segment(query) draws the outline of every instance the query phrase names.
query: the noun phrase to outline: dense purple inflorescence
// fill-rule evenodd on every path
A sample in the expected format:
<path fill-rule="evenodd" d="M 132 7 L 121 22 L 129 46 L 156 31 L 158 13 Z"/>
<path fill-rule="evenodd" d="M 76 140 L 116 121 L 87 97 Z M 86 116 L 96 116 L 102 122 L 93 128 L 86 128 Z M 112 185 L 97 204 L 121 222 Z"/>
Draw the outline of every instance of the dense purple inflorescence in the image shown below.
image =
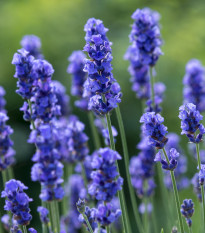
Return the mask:
<path fill-rule="evenodd" d="M 6 121 L 9 119 L 4 112 L 0 112 L 0 171 L 2 171 L 6 169 L 16 162 L 14 158 L 15 152 L 12 147 L 13 146 L 13 142 L 10 138 L 10 136 L 13 132 L 13 130 L 10 126 L 6 125 Z"/>
<path fill-rule="evenodd" d="M 6 113 L 5 107 L 6 103 L 6 99 L 5 101 L 4 97 L 6 93 L 3 87 L 1 85 L 0 88 L 0 112 Z"/>
<path fill-rule="evenodd" d="M 40 38 L 34 35 L 27 35 L 23 37 L 21 41 L 21 45 L 25 50 L 29 52 L 30 53 L 28 54 L 33 56 L 37 59 L 42 59 L 43 57 L 43 55 L 41 53 L 41 42 Z"/>
<path fill-rule="evenodd" d="M 138 9 L 133 13 L 132 18 L 134 22 L 132 26 L 132 30 L 130 36 L 130 41 L 136 46 L 138 50 L 138 54 L 135 55 L 139 57 L 140 62 L 145 65 L 154 66 L 162 53 L 160 47 L 162 44 L 159 25 L 158 22 L 160 18 L 160 16 L 158 12 L 150 10 L 149 8 L 145 8 L 143 9 Z"/>
<path fill-rule="evenodd" d="M 187 200 L 189 199 L 185 199 L 184 201 L 183 199 L 183 204 L 181 206 L 181 212 L 183 216 L 184 216 L 189 227 L 193 226 L 192 225 L 192 221 L 191 218 L 194 212 L 194 204 L 192 200 L 191 199 Z"/>
<path fill-rule="evenodd" d="M 196 111 L 196 107 L 195 105 L 191 103 L 187 103 L 187 104 L 181 106 L 179 109 L 180 110 L 179 117 L 181 120 L 181 125 L 182 133 L 180 134 L 186 134 L 190 142 L 197 143 L 198 143 L 201 141 L 202 141 L 203 134 L 205 134 L 205 130 L 203 124 L 200 123 L 200 122 L 203 118 L 203 117 L 197 109 Z M 199 129 L 199 134 L 196 135 L 196 133 Z"/>
<path fill-rule="evenodd" d="M 184 102 L 187 103 L 193 103 L 200 112 L 201 112 L 205 111 L 205 91 L 204 87 L 205 83 L 205 70 L 200 61 L 196 59 L 193 59 L 189 61 L 186 66 L 186 73 L 183 80 L 184 88 L 183 92 L 184 96 Z"/>
<path fill-rule="evenodd" d="M 13 215 L 14 219 L 16 219 L 19 225 L 28 225 L 30 222 L 32 218 L 31 213 L 30 215 L 29 202 L 33 201 L 30 199 L 24 191 L 27 188 L 24 184 L 17 180 L 15 180 L 13 179 L 5 183 L 5 190 L 1 192 L 1 197 L 8 198 L 7 200 L 6 198 L 4 209 L 11 212 Z"/>
<path fill-rule="evenodd" d="M 149 144 L 157 148 L 157 149 L 161 149 L 165 146 L 166 142 L 167 144 L 168 138 L 164 136 L 167 134 L 167 127 L 162 124 L 164 122 L 164 118 L 159 114 L 157 114 L 154 112 L 146 112 L 148 113 L 144 113 L 140 120 L 140 123 L 143 123 L 142 129 L 145 136 L 147 136 L 149 140 Z"/>
<path fill-rule="evenodd" d="M 42 206 L 39 206 L 37 209 L 37 210 L 39 213 L 41 222 L 44 224 L 48 224 L 50 220 L 49 220 L 48 216 L 49 212 L 48 209 Z"/>
<path fill-rule="evenodd" d="M 101 20 L 97 20 L 91 17 L 87 22 L 84 28 L 86 34 L 85 38 L 86 42 L 84 49 L 88 54 L 90 59 L 86 59 L 85 62 L 84 71 L 88 73 L 88 78 L 84 86 L 85 90 L 85 93 L 88 93 L 90 98 L 88 106 L 88 110 L 93 110 L 96 114 L 101 115 L 105 115 L 114 108 L 116 108 L 118 103 L 121 102 L 121 90 L 119 85 L 113 77 L 111 61 L 112 61 L 112 55 L 111 44 L 108 40 L 105 33 L 109 30 L 104 27 L 104 26 Z"/>

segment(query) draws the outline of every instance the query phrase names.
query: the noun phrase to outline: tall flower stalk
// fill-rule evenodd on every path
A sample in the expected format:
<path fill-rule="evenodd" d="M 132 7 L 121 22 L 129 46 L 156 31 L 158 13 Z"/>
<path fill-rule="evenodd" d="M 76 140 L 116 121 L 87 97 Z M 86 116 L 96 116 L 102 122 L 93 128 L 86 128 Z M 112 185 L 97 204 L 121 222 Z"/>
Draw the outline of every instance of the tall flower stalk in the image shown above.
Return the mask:
<path fill-rule="evenodd" d="M 148 137 L 149 141 L 149 144 L 157 149 L 162 150 L 164 154 L 165 158 L 165 160 L 161 158 L 161 152 L 160 150 L 156 156 L 155 161 L 157 161 L 161 162 L 162 166 L 162 168 L 170 171 L 173 187 L 177 212 L 179 222 L 181 233 L 184 233 L 182 218 L 180 211 L 180 206 L 179 197 L 174 174 L 174 170 L 177 166 L 177 162 L 176 158 L 180 155 L 179 154 L 173 147 L 170 151 L 170 153 L 169 158 L 166 152 L 165 148 L 164 148 L 168 140 L 169 139 L 165 136 L 167 133 L 167 127 L 163 125 L 164 119 L 160 114 L 156 114 L 155 112 L 147 112 L 141 117 L 140 122 L 143 123 L 143 130 L 144 134 Z"/>

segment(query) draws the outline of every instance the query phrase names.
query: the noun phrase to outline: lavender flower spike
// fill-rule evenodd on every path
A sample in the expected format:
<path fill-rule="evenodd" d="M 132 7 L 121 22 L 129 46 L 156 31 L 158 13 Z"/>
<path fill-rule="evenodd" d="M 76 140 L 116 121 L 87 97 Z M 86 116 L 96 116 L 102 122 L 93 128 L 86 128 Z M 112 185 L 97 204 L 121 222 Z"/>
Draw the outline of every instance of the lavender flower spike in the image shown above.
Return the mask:
<path fill-rule="evenodd" d="M 159 13 L 152 10 L 148 8 L 143 8 L 145 9 L 138 9 L 133 13 L 132 18 L 134 21 L 132 28 L 132 30 L 130 36 L 130 41 L 133 42 L 138 49 L 139 53 L 139 59 L 141 63 L 146 65 L 153 66 L 154 66 L 159 58 L 159 56 L 163 54 L 160 48 L 162 44 L 162 42 L 160 32 L 160 28 L 158 24 L 160 17 Z"/>
<path fill-rule="evenodd" d="M 187 103 L 194 103 L 192 104 L 196 105 L 198 111 L 199 110 L 201 112 L 205 111 L 205 91 L 204 87 L 205 83 L 205 79 L 204 74 L 205 74 L 205 70 L 200 61 L 196 59 L 192 59 L 187 63 L 186 68 L 186 73 L 183 80 L 184 88 L 183 92 L 184 96 L 184 102 Z"/>
<path fill-rule="evenodd" d="M 179 117 L 181 120 L 181 125 L 182 133 L 180 134 L 186 134 L 186 135 L 189 139 L 189 141 L 194 143 L 198 143 L 203 140 L 202 139 L 202 138 L 205 133 L 205 129 L 203 125 L 199 122 L 203 119 L 203 117 L 197 109 L 196 111 L 196 107 L 194 104 L 190 103 L 183 105 L 178 109 L 180 110 Z M 199 130 L 199 134 L 197 135 L 196 136 L 196 131 Z"/>
<path fill-rule="evenodd" d="M 140 120 L 140 123 L 144 123 L 142 128 L 143 132 L 149 139 L 149 144 L 157 148 L 157 149 L 161 149 L 164 147 L 168 140 L 169 139 L 164 136 L 167 134 L 167 127 L 162 124 L 164 122 L 164 118 L 159 114 L 155 114 L 155 112 L 146 112 L 148 113 L 144 113 Z"/>
<path fill-rule="evenodd" d="M 3 87 L 1 85 L 0 88 L 0 112 L 6 113 L 5 107 L 6 103 L 6 99 L 5 101 L 4 96 L 6 93 Z"/>
<path fill-rule="evenodd" d="M 28 54 L 33 56 L 37 59 L 42 59 L 43 57 L 43 55 L 41 53 L 41 42 L 40 38 L 34 35 L 25 35 L 22 39 L 20 45 L 21 43 L 21 45 L 25 50 L 29 52 L 30 53 Z"/>
<path fill-rule="evenodd" d="M 28 225 L 30 222 L 32 218 L 31 213 L 30 215 L 29 202 L 33 201 L 32 200 L 32 199 L 28 197 L 26 193 L 22 190 L 28 189 L 24 184 L 17 180 L 16 180 L 13 179 L 5 183 L 5 190 L 1 192 L 1 197 L 5 198 L 8 197 L 8 198 L 5 202 L 5 204 L 4 209 L 11 212 L 13 215 L 14 219 L 16 219 L 19 225 Z"/>
<path fill-rule="evenodd" d="M 189 227 L 193 226 L 192 225 L 192 221 L 191 218 L 194 212 L 194 204 L 192 200 L 191 199 L 187 200 L 189 199 L 185 199 L 183 202 L 183 204 L 181 206 L 181 212 L 183 216 L 184 216 Z"/>
<path fill-rule="evenodd" d="M 6 169 L 10 166 L 15 163 L 15 159 L 14 158 L 15 152 L 12 147 L 13 145 L 13 143 L 11 139 L 10 140 L 10 136 L 13 132 L 13 129 L 6 125 L 6 121 L 9 119 L 4 112 L 0 112 L 0 171 L 2 171 Z"/>

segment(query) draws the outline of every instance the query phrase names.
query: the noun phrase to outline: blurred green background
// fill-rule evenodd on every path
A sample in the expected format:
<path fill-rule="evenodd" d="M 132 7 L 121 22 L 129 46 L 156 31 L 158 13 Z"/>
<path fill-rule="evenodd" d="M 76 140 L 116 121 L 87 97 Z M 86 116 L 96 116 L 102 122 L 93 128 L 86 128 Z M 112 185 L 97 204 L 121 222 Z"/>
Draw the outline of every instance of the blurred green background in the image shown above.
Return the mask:
<path fill-rule="evenodd" d="M 163 115 L 165 118 L 165 123 L 170 131 L 180 134 L 180 121 L 178 118 L 178 108 L 182 102 L 182 80 L 185 70 L 185 65 L 189 59 L 194 58 L 200 59 L 203 64 L 205 57 L 205 49 L 204 45 L 205 41 L 205 1 L 177 0 L 168 1 L 160 0 L 152 1 L 138 0 L 22 0 L 10 0 L 4 1 L 0 0 L 0 83 L 6 90 L 7 109 L 10 120 L 9 122 L 14 130 L 13 138 L 17 155 L 17 164 L 15 167 L 15 174 L 17 179 L 21 179 L 24 183 L 30 187 L 28 194 L 36 200 L 31 205 L 34 217 L 33 226 L 39 222 L 35 209 L 39 202 L 38 196 L 39 184 L 31 182 L 30 177 L 30 159 L 34 151 L 34 146 L 27 144 L 27 140 L 29 133 L 29 124 L 25 123 L 22 118 L 22 114 L 19 110 L 22 104 L 22 98 L 15 93 L 16 87 L 16 81 L 13 77 L 15 68 L 11 64 L 13 55 L 20 46 L 20 41 L 23 36 L 27 34 L 34 34 L 40 37 L 42 41 L 42 47 L 44 56 L 53 66 L 55 70 L 53 78 L 61 81 L 67 88 L 67 92 L 70 93 L 70 77 L 66 72 L 68 64 L 67 58 L 71 54 L 73 50 L 81 50 L 85 44 L 83 27 L 89 17 L 94 17 L 103 20 L 105 26 L 109 28 L 108 37 L 113 43 L 113 70 L 114 76 L 120 83 L 123 93 L 122 103 L 120 105 L 124 121 L 127 137 L 130 155 L 137 154 L 136 145 L 139 140 L 139 130 L 140 126 L 139 121 L 141 111 L 139 102 L 131 90 L 131 85 L 129 81 L 130 76 L 127 70 L 129 63 L 122 58 L 129 44 L 128 36 L 130 32 L 132 23 L 131 14 L 138 8 L 149 7 L 158 11 L 161 15 L 161 31 L 164 42 L 162 49 L 164 54 L 159 60 L 156 67 L 157 75 L 157 80 L 165 83 L 167 87 L 166 94 L 166 98 L 163 104 Z M 160 210 L 160 197 L 158 192 L 156 196 L 157 209 L 159 214 L 157 216 L 160 226 L 166 225 L 166 221 L 162 223 L 163 218 L 163 214 Z M 90 135 L 89 127 L 86 115 L 79 111 L 73 107 L 73 112 L 78 115 L 82 121 L 86 124 L 86 132 Z M 187 175 L 191 178 L 196 171 L 196 165 L 191 158 Z M 194 198 L 196 205 L 198 205 L 191 188 L 180 194 L 182 198 Z M 194 216 L 194 229 L 198 229 L 200 223 L 199 212 L 199 207 Z M 182 144 L 186 150 L 187 144 L 187 139 L 182 136 Z M 115 114 L 112 115 L 113 123 L 116 126 Z M 118 148 L 121 152 L 120 138 L 118 138 Z M 72 102 L 75 100 L 71 97 Z"/>

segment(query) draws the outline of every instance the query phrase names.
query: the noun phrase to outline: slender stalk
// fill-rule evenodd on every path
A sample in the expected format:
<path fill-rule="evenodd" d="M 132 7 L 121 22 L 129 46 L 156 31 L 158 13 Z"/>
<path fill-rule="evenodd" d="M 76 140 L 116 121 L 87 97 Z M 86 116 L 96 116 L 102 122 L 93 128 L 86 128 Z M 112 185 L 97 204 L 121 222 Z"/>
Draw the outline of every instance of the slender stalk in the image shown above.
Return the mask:
<path fill-rule="evenodd" d="M 14 178 L 15 176 L 14 175 L 13 168 L 12 167 L 8 167 L 7 172 L 7 173 L 9 180 Z"/>
<path fill-rule="evenodd" d="M 192 227 L 189 227 L 189 233 L 192 233 Z"/>
<path fill-rule="evenodd" d="M 60 228 L 59 219 L 59 214 L 58 207 L 55 202 L 56 201 L 52 201 L 48 204 L 50 204 L 51 210 L 51 223 L 53 227 L 53 232 L 55 233 L 59 233 L 59 226 Z"/>
<path fill-rule="evenodd" d="M 140 232 L 144 232 L 143 226 L 141 220 L 138 210 L 138 207 L 135 195 L 135 192 L 131 183 L 131 179 L 129 171 L 129 156 L 127 144 L 125 133 L 124 126 L 120 110 L 119 105 L 116 109 L 116 113 L 119 127 L 120 131 L 121 138 L 123 149 L 124 158 L 126 175 L 127 181 L 128 183 L 128 187 L 130 195 L 132 206 L 136 223 Z"/>
<path fill-rule="evenodd" d="M 26 226 L 23 226 L 23 233 L 27 233 L 27 230 Z"/>
<path fill-rule="evenodd" d="M 153 197 L 151 197 L 151 201 L 153 209 L 152 208 L 151 216 L 152 222 L 151 220 L 152 224 L 152 227 L 154 231 L 154 233 L 157 233 L 158 232 L 157 228 L 158 230 L 157 218 L 156 217 L 156 213 L 152 210 L 155 210 L 155 207 Z"/>
<path fill-rule="evenodd" d="M 109 226 L 110 225 L 106 226 L 106 233 L 110 233 L 110 229 Z"/>
<path fill-rule="evenodd" d="M 93 233 L 93 230 L 86 215 L 84 213 L 82 214 L 84 218 L 84 220 L 85 220 L 90 232 L 91 233 Z"/>
<path fill-rule="evenodd" d="M 151 97 L 153 106 L 154 108 L 154 100 L 155 96 L 154 89 L 154 82 L 155 84 L 154 76 L 152 74 L 152 69 L 150 66 L 150 75 L 151 89 Z"/>
<path fill-rule="evenodd" d="M 125 202 L 123 189 L 119 191 L 118 192 L 118 196 L 120 201 L 120 205 L 122 212 L 122 219 L 123 231 L 127 233 L 131 233 L 130 224 L 129 225 L 129 220 L 127 212 L 126 204 Z M 112 133 L 111 122 L 109 112 L 107 115 L 106 113 L 106 118 L 108 127 L 110 142 L 110 147 L 112 150 L 116 150 L 115 149 L 114 139 Z M 119 167 L 117 161 L 116 162 L 117 169 L 119 173 L 120 175 Z M 138 211 L 138 210 L 139 209 L 135 210 Z"/>
<path fill-rule="evenodd" d="M 149 233 L 149 227 L 148 212 L 148 205 L 147 207 L 148 203 L 147 197 L 145 197 L 144 200 L 145 208 L 145 212 L 143 218 L 144 222 L 143 220 L 144 224 L 145 232 L 148 233 Z"/>
<path fill-rule="evenodd" d="M 82 175 L 83 177 L 85 187 L 87 187 L 88 182 L 86 174 L 85 169 L 83 162 L 81 162 Z"/>
<path fill-rule="evenodd" d="M 7 183 L 7 179 L 6 170 L 3 170 L 2 173 L 3 186 L 5 187 L 6 181 Z"/>
<path fill-rule="evenodd" d="M 178 192 L 175 178 L 174 173 L 173 171 L 170 171 L 172 181 L 174 192 L 175 199 L 177 211 L 178 217 L 180 228 L 181 233 L 184 233 L 183 223 L 181 214 L 180 209 L 180 204 Z M 166 159 L 167 163 L 170 164 L 165 148 L 162 149 Z"/>
<path fill-rule="evenodd" d="M 205 224 L 205 206 L 204 191 L 204 185 L 201 185 L 201 192 L 202 198 L 203 212 L 203 216 L 204 226 Z M 198 163 L 199 171 L 201 170 L 201 162 L 200 158 L 199 145 L 197 142 L 196 145 L 197 159 Z"/>
<path fill-rule="evenodd" d="M 30 113 L 31 117 L 32 115 L 32 105 L 30 100 L 28 98 L 28 102 Z M 31 122 L 33 129 L 36 129 L 35 125 L 33 120 L 31 120 Z"/>
<path fill-rule="evenodd" d="M 97 131 L 96 126 L 94 124 L 94 117 L 92 112 L 90 110 L 88 114 L 89 120 L 89 122 L 92 133 L 93 138 L 95 146 L 95 148 L 96 150 L 100 148 L 101 146 L 99 135 Z"/>

